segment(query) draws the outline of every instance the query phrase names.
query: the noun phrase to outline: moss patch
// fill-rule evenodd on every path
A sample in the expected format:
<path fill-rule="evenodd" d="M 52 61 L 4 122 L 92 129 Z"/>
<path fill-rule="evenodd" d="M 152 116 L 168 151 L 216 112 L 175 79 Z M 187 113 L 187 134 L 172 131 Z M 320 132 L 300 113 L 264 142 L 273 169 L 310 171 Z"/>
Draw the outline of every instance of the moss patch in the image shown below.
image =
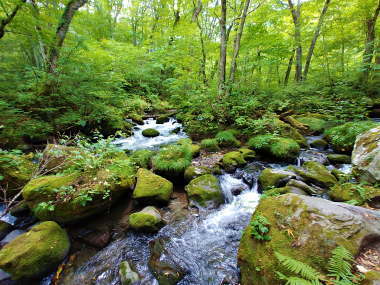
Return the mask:
<path fill-rule="evenodd" d="M 146 137 L 155 137 L 160 135 L 159 131 L 156 130 L 151 128 L 147 128 L 149 129 L 146 129 L 142 131 L 142 135 Z"/>
<path fill-rule="evenodd" d="M 65 231 L 57 223 L 49 221 L 35 226 L 28 232 L 19 236 L 3 247 L 0 251 L 0 268 L 9 273 L 13 279 L 17 279 L 34 277 L 38 277 L 52 269 L 61 262 L 68 252 L 70 245 L 69 239 Z"/>
<path fill-rule="evenodd" d="M 192 180 L 185 188 L 188 195 L 189 199 L 194 201 L 198 204 L 202 206 L 206 206 L 211 203 L 218 205 L 223 202 L 223 197 L 221 189 L 217 177 L 210 174 L 206 174 Z"/>

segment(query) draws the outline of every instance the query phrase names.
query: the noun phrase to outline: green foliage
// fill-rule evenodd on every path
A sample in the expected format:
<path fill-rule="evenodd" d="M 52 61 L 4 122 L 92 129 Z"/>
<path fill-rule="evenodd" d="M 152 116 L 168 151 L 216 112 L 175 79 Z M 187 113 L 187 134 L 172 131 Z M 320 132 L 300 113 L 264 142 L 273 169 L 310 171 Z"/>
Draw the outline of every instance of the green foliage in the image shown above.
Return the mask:
<path fill-rule="evenodd" d="M 238 132 L 235 130 L 227 130 L 219 132 L 218 132 L 215 137 L 215 138 L 218 142 L 219 145 L 223 147 L 238 147 L 240 146 L 240 142 L 237 140 L 235 136 Z"/>
<path fill-rule="evenodd" d="M 187 167 L 191 164 L 192 155 L 191 148 L 187 145 L 170 145 L 162 148 L 158 152 L 152 159 L 153 168 L 160 172 L 173 172 L 175 173 L 184 172 Z"/>
<path fill-rule="evenodd" d="M 253 221 L 251 221 L 250 226 L 250 233 L 252 237 L 260 241 L 267 241 L 271 240 L 271 238 L 269 234 L 269 230 L 270 224 L 266 217 L 265 217 L 261 215 L 256 215 Z"/>
<path fill-rule="evenodd" d="M 138 151 L 134 151 L 130 156 L 130 159 L 136 164 L 140 167 L 145 168 L 149 168 L 151 159 L 154 155 L 154 152 L 149 150 L 136 150 Z"/>
<path fill-rule="evenodd" d="M 286 281 L 285 285 L 322 285 L 325 281 L 327 284 L 342 285 L 353 285 L 358 284 L 361 280 L 361 276 L 358 276 L 352 273 L 352 266 L 354 259 L 351 253 L 347 249 L 342 246 L 338 246 L 331 252 L 331 256 L 328 262 L 328 272 L 327 279 L 319 272 L 307 264 L 299 261 L 288 256 L 283 255 L 277 252 L 275 254 L 282 267 L 289 272 L 299 276 L 287 276 L 281 272 L 277 272 L 279 279 Z"/>
<path fill-rule="evenodd" d="M 201 142 L 201 148 L 208 151 L 212 152 L 216 152 L 220 150 L 217 139 L 203 139 Z"/>
<path fill-rule="evenodd" d="M 252 148 L 257 151 L 266 153 L 271 155 L 277 158 L 288 159 L 295 158 L 298 154 L 300 150 L 300 146 L 295 140 L 288 138 L 284 138 L 273 135 L 260 135 L 250 139 L 248 142 L 248 146 Z"/>
<path fill-rule="evenodd" d="M 325 132 L 325 134 L 331 143 L 334 148 L 339 151 L 352 151 L 357 136 L 379 125 L 372 121 L 359 121 L 357 122 L 350 122 L 330 129 Z"/>

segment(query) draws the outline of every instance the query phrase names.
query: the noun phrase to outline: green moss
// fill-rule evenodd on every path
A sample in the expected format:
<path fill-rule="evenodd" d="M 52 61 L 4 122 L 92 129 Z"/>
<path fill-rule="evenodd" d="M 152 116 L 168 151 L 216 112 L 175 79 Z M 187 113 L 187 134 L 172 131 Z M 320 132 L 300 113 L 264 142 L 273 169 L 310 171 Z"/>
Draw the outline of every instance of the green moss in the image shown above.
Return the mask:
<path fill-rule="evenodd" d="M 69 239 L 66 233 L 57 223 L 49 221 L 36 225 L 28 232 L 19 236 L 3 247 L 0 251 L 0 268 L 9 273 L 15 279 L 38 277 L 51 270 L 61 262 L 68 252 L 70 245 Z"/>
<path fill-rule="evenodd" d="M 292 173 L 290 172 L 272 169 L 270 168 L 265 168 L 261 173 L 259 177 L 259 180 L 260 184 L 264 190 L 273 187 L 278 187 L 283 179 L 287 178 L 292 176 Z"/>
<path fill-rule="evenodd" d="M 289 138 L 294 140 L 301 146 L 307 146 L 307 141 L 303 135 L 299 133 L 299 131 L 290 125 L 278 119 L 274 119 L 274 125 L 275 133 L 277 133 L 279 137 Z"/>
<path fill-rule="evenodd" d="M 341 154 L 330 154 L 326 156 L 332 164 L 350 164 L 351 162 L 351 157 L 347 155 Z"/>
<path fill-rule="evenodd" d="M 137 173 L 137 183 L 133 193 L 133 198 L 138 199 L 151 201 L 158 202 L 168 202 L 173 191 L 173 184 L 169 181 L 164 178 L 157 175 L 146 169 L 140 168 Z"/>
<path fill-rule="evenodd" d="M 220 150 L 217 139 L 205 139 L 201 141 L 201 149 L 211 152 L 215 152 L 220 151 Z"/>
<path fill-rule="evenodd" d="M 330 129 L 325 132 L 326 137 L 329 141 L 335 151 L 340 152 L 352 152 L 355 142 L 357 136 L 379 125 L 379 124 L 372 121 L 360 121 L 358 122 L 350 122 Z"/>
<path fill-rule="evenodd" d="M 0 154 L 0 175 L 3 179 L 0 179 L 0 185 L 6 189 L 7 189 L 7 196 L 10 197 L 18 193 L 19 190 L 31 179 L 33 174 L 37 167 L 37 165 L 32 162 L 30 156 L 24 155 L 4 154 Z"/>
<path fill-rule="evenodd" d="M 42 163 L 47 171 L 49 171 L 52 173 L 56 173 L 62 170 L 74 165 L 75 161 L 75 156 L 79 154 L 84 155 L 78 147 L 69 146 L 53 144 L 48 144 L 45 148 L 43 152 L 43 159 Z"/>
<path fill-rule="evenodd" d="M 4 221 L 0 220 L 0 241 L 3 238 L 11 231 L 12 227 L 12 226 Z"/>
<path fill-rule="evenodd" d="M 155 137 L 160 135 L 159 131 L 156 130 L 151 128 L 147 128 L 149 129 L 146 129 L 142 131 L 142 135 L 146 137 Z"/>
<path fill-rule="evenodd" d="M 238 151 L 240 152 L 245 160 L 249 161 L 253 160 L 256 156 L 256 153 L 254 151 L 247 148 L 240 148 Z"/>
<path fill-rule="evenodd" d="M 300 147 L 298 143 L 294 140 L 289 138 L 284 138 L 272 135 L 262 135 L 251 138 L 247 144 L 252 148 L 258 152 L 262 152 L 262 153 L 270 155 L 275 158 L 280 159 L 293 159 L 297 157 L 300 151 Z"/>
<path fill-rule="evenodd" d="M 323 165 L 317 162 L 313 161 L 308 161 L 303 164 L 303 168 L 301 168 L 289 167 L 289 169 L 295 172 L 307 181 L 325 188 L 329 188 L 333 186 L 338 183 L 338 182 L 334 175 L 332 175 L 328 169 Z"/>
<path fill-rule="evenodd" d="M 221 189 L 217 177 L 210 174 L 206 174 L 192 180 L 185 188 L 186 191 L 190 200 L 194 201 L 198 204 L 202 206 L 206 206 L 211 203 L 217 204 L 217 205 L 223 202 L 223 197 Z"/>
<path fill-rule="evenodd" d="M 244 159 L 243 154 L 243 153 L 239 151 L 234 151 L 225 154 L 222 159 L 222 164 L 224 169 L 229 170 L 233 170 L 240 166 L 242 166 L 246 164 L 248 162 Z"/>
<path fill-rule="evenodd" d="M 326 118 L 322 115 L 318 114 L 314 114 L 308 113 L 309 114 L 294 116 L 295 119 L 308 127 L 310 135 L 311 134 L 318 134 L 323 133 L 325 129 L 327 126 Z"/>
<path fill-rule="evenodd" d="M 145 168 L 149 168 L 150 166 L 151 158 L 154 156 L 155 152 L 148 150 L 136 150 L 138 151 L 134 151 L 130 157 L 130 158 L 134 163 L 140 167 Z"/>
<path fill-rule="evenodd" d="M 224 147 L 236 147 L 240 146 L 240 142 L 237 140 L 235 136 L 236 132 L 235 130 L 226 130 L 224 131 L 218 132 L 215 138 L 218 142 L 219 146 Z"/>
<path fill-rule="evenodd" d="M 158 116 L 156 120 L 156 121 L 158 124 L 162 124 L 169 121 L 170 117 L 173 114 L 163 114 L 159 116 Z"/>
<path fill-rule="evenodd" d="M 355 255 L 357 247 L 356 242 L 360 241 L 360 236 L 355 234 L 351 235 L 348 240 L 346 237 L 346 228 L 343 221 L 341 227 L 327 227 L 318 222 L 310 223 L 314 220 L 321 214 L 315 208 L 310 209 L 298 195 L 291 194 L 287 194 L 276 197 L 262 198 L 251 220 L 252 221 L 259 215 L 265 216 L 271 225 L 269 233 L 271 241 L 265 242 L 255 241 L 250 234 L 250 227 L 246 227 L 241 240 L 238 255 L 238 262 L 241 272 L 241 285 L 279 285 L 284 284 L 277 277 L 276 272 L 282 269 L 274 254 L 276 252 L 291 257 L 309 265 L 326 274 L 327 259 L 328 261 L 331 251 L 338 245 L 343 245 Z"/>
<path fill-rule="evenodd" d="M 327 148 L 328 147 L 328 143 L 324 140 L 322 139 L 319 139 L 312 141 L 310 144 L 311 147 L 314 148 L 318 149 L 322 149 L 322 150 Z"/>
<path fill-rule="evenodd" d="M 162 148 L 152 159 L 153 169 L 162 175 L 166 177 L 175 179 L 179 177 L 183 177 L 183 174 L 185 170 L 191 163 L 192 156 L 192 152 L 189 145 L 172 145 Z"/>
<path fill-rule="evenodd" d="M 132 270 L 132 269 L 127 261 L 120 262 L 119 273 L 121 283 L 121 285 L 132 285 L 139 281 L 140 279 L 138 274 Z"/>
<path fill-rule="evenodd" d="M 195 178 L 205 174 L 209 174 L 213 171 L 212 170 L 206 167 L 198 166 L 192 166 L 194 165 L 187 167 L 184 173 L 184 178 L 186 182 L 188 182 Z"/>
<path fill-rule="evenodd" d="M 330 196 L 332 200 L 340 202 L 345 202 L 354 200 L 357 205 L 361 205 L 370 200 L 376 197 L 380 197 L 380 188 L 376 188 L 371 186 L 357 184 L 349 183 L 342 184 L 337 184 L 331 188 L 329 192 L 329 196 Z"/>
<path fill-rule="evenodd" d="M 159 229 L 162 225 L 162 221 L 160 215 L 160 213 L 153 207 L 147 207 L 142 210 L 142 211 L 135 213 L 131 214 L 129 217 L 129 224 L 132 229 L 140 231 L 146 231 L 153 232 L 159 230 Z"/>

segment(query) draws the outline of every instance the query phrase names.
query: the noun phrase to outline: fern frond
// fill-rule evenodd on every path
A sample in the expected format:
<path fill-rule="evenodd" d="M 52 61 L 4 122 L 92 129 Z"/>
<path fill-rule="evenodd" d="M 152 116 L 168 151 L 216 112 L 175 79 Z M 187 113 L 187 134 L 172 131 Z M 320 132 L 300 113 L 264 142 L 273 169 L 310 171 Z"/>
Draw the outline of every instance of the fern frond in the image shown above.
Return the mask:
<path fill-rule="evenodd" d="M 310 282 L 311 281 L 316 281 L 319 283 L 309 283 L 312 284 L 320 284 L 319 279 L 320 273 L 310 266 L 302 262 L 296 260 L 292 258 L 281 254 L 275 251 L 275 255 L 280 262 L 285 268 L 293 273 L 298 274 L 303 278 L 306 279 Z"/>
<path fill-rule="evenodd" d="M 328 276 L 335 278 L 338 281 L 347 281 L 350 283 L 342 283 L 341 285 L 355 284 L 347 280 L 353 280 L 354 276 L 351 271 L 352 271 L 352 263 L 354 260 L 352 255 L 347 249 L 342 246 L 338 246 L 332 251 L 332 255 L 328 263 L 328 272 L 329 272 Z"/>

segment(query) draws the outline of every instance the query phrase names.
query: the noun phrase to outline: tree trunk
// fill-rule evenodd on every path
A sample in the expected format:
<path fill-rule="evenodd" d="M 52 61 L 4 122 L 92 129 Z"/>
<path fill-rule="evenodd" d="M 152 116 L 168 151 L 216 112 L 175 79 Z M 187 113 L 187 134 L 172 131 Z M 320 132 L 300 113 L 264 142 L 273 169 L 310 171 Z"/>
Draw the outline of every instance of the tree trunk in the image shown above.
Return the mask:
<path fill-rule="evenodd" d="M 371 64 L 374 56 L 375 44 L 375 37 L 376 35 L 375 30 L 377 19 L 379 15 L 380 11 L 380 0 L 379 1 L 379 2 L 373 18 L 367 20 L 367 28 L 366 37 L 365 48 L 363 56 L 363 68 L 362 81 L 366 82 L 368 79 L 371 68 Z"/>
<path fill-rule="evenodd" d="M 88 2 L 88 0 L 71 0 L 66 6 L 64 12 L 62 16 L 59 24 L 57 28 L 55 38 L 55 42 L 53 46 L 50 51 L 49 63 L 49 67 L 48 72 L 51 73 L 56 73 L 57 64 L 60 54 L 60 50 L 63 45 L 67 33 L 71 22 L 77 10 Z"/>
<path fill-rule="evenodd" d="M 235 80 L 235 75 L 237 67 L 237 60 L 239 53 L 241 40 L 248 11 L 250 4 L 250 0 L 245 0 L 245 2 L 244 9 L 242 14 L 238 31 L 234 40 L 234 44 L 233 55 L 231 63 L 229 78 L 229 85 L 233 84 Z"/>
<path fill-rule="evenodd" d="M 287 70 L 285 75 L 284 84 L 286 86 L 288 85 L 289 79 L 293 64 L 294 60 L 295 49 L 294 51 L 293 49 L 292 53 L 291 57 L 290 57 Z"/>
<path fill-rule="evenodd" d="M 298 0 L 297 8 L 294 7 L 292 0 L 288 0 L 290 10 L 292 15 L 293 21 L 295 28 L 295 33 L 294 38 L 295 36 L 296 52 L 296 75 L 295 77 L 297 82 L 299 82 L 303 80 L 302 75 L 302 51 L 301 30 L 301 24 L 300 20 L 301 10 L 301 4 L 300 0 Z"/>
<path fill-rule="evenodd" d="M 306 59 L 305 68 L 304 66 L 303 80 L 306 80 L 307 78 L 308 73 L 311 61 L 314 51 L 315 46 L 318 38 L 319 37 L 321 28 L 331 0 L 326 0 L 324 6 L 320 15 L 318 23 L 314 33 L 314 35 L 311 43 L 309 49 Z"/>
<path fill-rule="evenodd" d="M 227 46 L 227 34 L 226 30 L 227 8 L 227 0 L 221 0 L 221 16 L 219 20 L 220 24 L 220 46 L 219 67 L 218 93 L 220 99 L 224 94 L 225 92 L 226 76 L 226 68 Z"/>
<path fill-rule="evenodd" d="M 17 4 L 10 14 L 5 16 L 5 18 L 0 20 L 0 40 L 5 34 L 5 29 L 8 24 L 12 21 L 17 14 L 19 10 L 20 10 L 22 6 L 26 1 L 27 0 L 21 0 L 19 4 Z"/>

